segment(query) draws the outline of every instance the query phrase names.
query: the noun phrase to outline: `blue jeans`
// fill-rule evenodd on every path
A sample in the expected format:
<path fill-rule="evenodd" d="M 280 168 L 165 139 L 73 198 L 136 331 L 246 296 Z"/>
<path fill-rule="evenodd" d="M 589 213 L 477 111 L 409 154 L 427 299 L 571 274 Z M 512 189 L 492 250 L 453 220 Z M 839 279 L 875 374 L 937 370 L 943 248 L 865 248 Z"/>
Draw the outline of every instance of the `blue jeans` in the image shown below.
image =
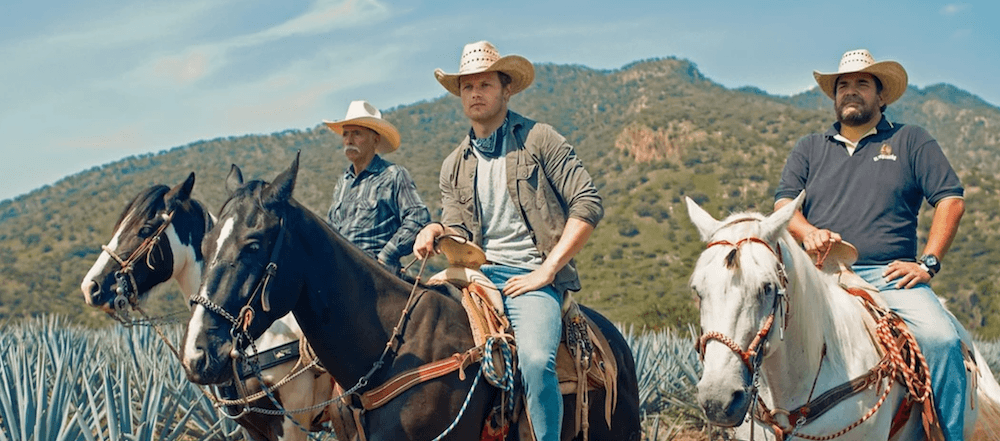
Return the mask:
<path fill-rule="evenodd" d="M 963 440 L 964 412 L 967 401 L 967 380 L 961 343 L 965 342 L 969 349 L 973 347 L 972 340 L 965 329 L 957 320 L 939 301 L 932 289 L 927 284 L 920 284 L 910 289 L 895 289 L 896 281 L 888 282 L 882 275 L 888 267 L 884 265 L 858 265 L 853 268 L 857 274 L 880 290 L 890 308 L 900 316 L 914 335 L 931 371 L 932 391 L 943 432 L 947 440 Z"/>
<path fill-rule="evenodd" d="M 525 388 L 527 410 L 529 414 L 537 441 L 559 441 L 563 414 L 563 404 L 556 371 L 556 354 L 561 338 L 562 321 L 561 314 L 561 296 L 551 284 L 535 291 L 530 291 L 514 298 L 503 296 L 505 308 L 515 333 L 517 354 L 520 374 Z M 529 270 L 502 265 L 488 265 L 481 266 L 481 271 L 502 291 L 509 278 L 518 275 L 529 274 Z"/>

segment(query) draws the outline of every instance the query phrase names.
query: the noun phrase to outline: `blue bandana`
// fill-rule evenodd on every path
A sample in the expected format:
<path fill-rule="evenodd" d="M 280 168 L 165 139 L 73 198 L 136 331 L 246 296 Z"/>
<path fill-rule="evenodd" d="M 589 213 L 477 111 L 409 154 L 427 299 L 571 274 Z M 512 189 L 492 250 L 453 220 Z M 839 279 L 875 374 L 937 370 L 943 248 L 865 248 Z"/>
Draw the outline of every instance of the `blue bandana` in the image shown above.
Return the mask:
<path fill-rule="evenodd" d="M 491 158 L 497 158 L 502 152 L 503 140 L 509 120 L 506 117 L 502 125 L 488 137 L 484 138 L 477 138 L 473 129 L 470 129 L 470 141 L 473 147 L 485 156 Z"/>

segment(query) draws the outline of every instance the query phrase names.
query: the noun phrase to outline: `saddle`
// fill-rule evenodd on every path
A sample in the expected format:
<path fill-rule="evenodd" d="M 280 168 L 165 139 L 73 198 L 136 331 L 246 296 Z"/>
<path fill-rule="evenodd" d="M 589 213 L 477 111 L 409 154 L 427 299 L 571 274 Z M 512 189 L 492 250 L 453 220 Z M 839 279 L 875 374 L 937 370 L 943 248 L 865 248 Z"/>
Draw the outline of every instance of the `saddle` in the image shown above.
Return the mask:
<path fill-rule="evenodd" d="M 605 417 L 609 426 L 617 398 L 617 368 L 616 361 L 606 337 L 581 309 L 568 291 L 563 298 L 563 337 L 557 353 L 556 368 L 562 395 L 576 394 L 576 434 L 582 430 L 586 433 L 589 407 L 587 391 L 602 389 L 607 391 L 605 399 Z M 511 325 L 504 311 L 502 293 L 478 268 L 487 261 L 485 255 L 479 247 L 458 236 L 443 236 L 438 242 L 438 250 L 448 258 L 449 267 L 428 279 L 427 285 L 451 284 L 462 290 L 462 303 L 468 315 L 471 329 L 477 347 L 485 347 L 490 337 L 512 336 Z M 484 350 L 494 350 L 487 346 Z"/>
<path fill-rule="evenodd" d="M 820 271 L 836 278 L 838 285 L 850 294 L 856 297 L 869 314 L 863 315 L 866 331 L 883 359 L 887 356 L 887 346 L 884 338 L 879 336 L 880 323 L 888 318 L 892 320 L 892 334 L 908 364 L 917 367 L 908 375 L 920 378 L 929 393 L 930 387 L 930 374 L 917 343 L 903 321 L 892 313 L 879 290 L 852 271 L 851 266 L 858 258 L 858 251 L 851 243 L 839 242 L 831 245 L 830 249 L 823 255 L 813 257 L 814 263 Z M 911 389 L 893 420 L 891 433 L 898 432 L 910 417 L 910 412 L 920 412 L 928 440 L 943 440 L 944 438 L 933 402 L 933 395 L 925 392 L 923 400 L 914 396 L 920 393 Z M 963 352 L 967 373 L 973 385 L 979 375 L 973 351 L 963 344 Z"/>

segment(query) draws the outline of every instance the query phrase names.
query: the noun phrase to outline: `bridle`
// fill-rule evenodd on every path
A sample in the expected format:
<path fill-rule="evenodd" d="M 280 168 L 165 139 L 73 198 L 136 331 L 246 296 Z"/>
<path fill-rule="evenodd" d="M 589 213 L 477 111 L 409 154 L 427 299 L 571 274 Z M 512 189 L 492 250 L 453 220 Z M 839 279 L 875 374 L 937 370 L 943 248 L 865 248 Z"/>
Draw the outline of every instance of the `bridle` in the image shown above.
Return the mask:
<path fill-rule="evenodd" d="M 779 259 L 778 269 L 780 286 L 777 290 L 771 311 L 754 338 L 746 349 L 742 349 L 733 339 L 718 331 L 709 331 L 702 334 L 696 344 L 697 351 L 703 359 L 706 345 L 712 340 L 716 340 L 728 347 L 740 358 L 751 374 L 756 378 L 762 358 L 760 349 L 768 337 L 776 319 L 781 321 L 779 329 L 782 333 L 787 324 L 788 299 L 785 293 L 787 282 L 779 244 L 777 253 L 765 240 L 754 237 L 747 237 L 734 243 L 727 241 L 714 241 L 708 244 L 706 248 L 722 245 L 732 247 L 738 250 L 742 246 L 749 243 L 755 243 L 763 245 Z"/>
<path fill-rule="evenodd" d="M 734 253 L 738 253 L 741 247 L 748 244 L 759 244 L 764 246 L 777 257 L 778 263 L 779 286 L 776 290 L 770 313 L 748 346 L 744 349 L 730 337 L 718 331 L 712 331 L 704 332 L 696 342 L 696 349 L 703 362 L 706 347 L 709 342 L 714 340 L 723 344 L 738 356 L 751 374 L 750 397 L 751 407 L 757 402 L 760 384 L 760 368 L 763 358 L 762 348 L 767 340 L 776 320 L 780 322 L 778 328 L 782 341 L 784 329 L 787 325 L 787 317 L 789 309 L 789 301 L 786 295 L 787 280 L 780 245 L 776 243 L 777 251 L 768 243 L 764 240 L 756 237 L 747 237 L 734 242 L 723 240 L 707 243 L 706 249 L 716 246 L 728 246 L 734 248 Z M 759 220 L 752 218 L 741 218 L 728 223 L 724 228 L 736 223 Z"/>
<path fill-rule="evenodd" d="M 115 298 L 113 303 L 115 314 L 107 313 L 123 324 L 128 324 L 127 317 L 128 312 L 126 307 L 131 306 L 135 308 L 138 304 L 138 284 L 135 279 L 134 272 L 134 264 L 144 257 L 146 266 L 151 269 L 155 269 L 152 262 L 152 249 L 158 245 L 162 235 L 171 223 L 176 209 L 172 209 L 162 215 L 163 221 L 154 233 L 148 237 L 131 253 L 127 259 L 123 259 L 112 249 L 106 245 L 101 246 L 102 250 L 110 255 L 114 260 L 118 262 L 121 268 L 113 273 L 117 285 Z"/>
<path fill-rule="evenodd" d="M 269 288 L 271 278 L 275 276 L 278 270 L 277 260 L 280 255 L 285 233 L 284 219 L 279 217 L 279 226 L 276 240 L 267 264 L 263 268 L 263 272 L 246 303 L 235 317 L 223 308 L 213 302 L 201 293 L 195 295 L 188 301 L 193 305 L 197 303 L 224 318 L 231 323 L 230 335 L 233 339 L 234 348 L 241 348 L 248 344 L 253 345 L 253 339 L 249 333 L 249 328 L 257 314 L 253 304 L 259 292 L 261 300 L 261 310 L 265 312 L 270 311 Z"/>

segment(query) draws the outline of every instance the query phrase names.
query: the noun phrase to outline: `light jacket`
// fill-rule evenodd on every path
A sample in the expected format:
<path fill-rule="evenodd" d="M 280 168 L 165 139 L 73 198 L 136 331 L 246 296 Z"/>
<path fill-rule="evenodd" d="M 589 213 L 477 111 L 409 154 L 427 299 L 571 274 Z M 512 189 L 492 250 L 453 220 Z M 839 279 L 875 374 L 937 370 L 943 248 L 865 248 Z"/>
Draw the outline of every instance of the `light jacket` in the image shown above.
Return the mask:
<path fill-rule="evenodd" d="M 517 147 L 506 154 L 507 188 L 510 197 L 528 228 L 536 247 L 545 259 L 559 240 L 568 218 L 576 218 L 596 227 L 604 213 L 601 198 L 589 174 L 567 140 L 547 124 L 539 123 L 509 111 L 506 139 L 514 139 Z M 475 186 L 478 159 L 473 152 L 470 139 L 468 135 L 445 160 L 440 172 L 440 186 L 442 194 L 442 223 L 463 232 L 474 243 L 482 247 L 482 226 Z M 559 293 L 569 290 L 579 291 L 581 287 L 575 264 L 572 260 L 556 274 L 553 284 Z"/>

